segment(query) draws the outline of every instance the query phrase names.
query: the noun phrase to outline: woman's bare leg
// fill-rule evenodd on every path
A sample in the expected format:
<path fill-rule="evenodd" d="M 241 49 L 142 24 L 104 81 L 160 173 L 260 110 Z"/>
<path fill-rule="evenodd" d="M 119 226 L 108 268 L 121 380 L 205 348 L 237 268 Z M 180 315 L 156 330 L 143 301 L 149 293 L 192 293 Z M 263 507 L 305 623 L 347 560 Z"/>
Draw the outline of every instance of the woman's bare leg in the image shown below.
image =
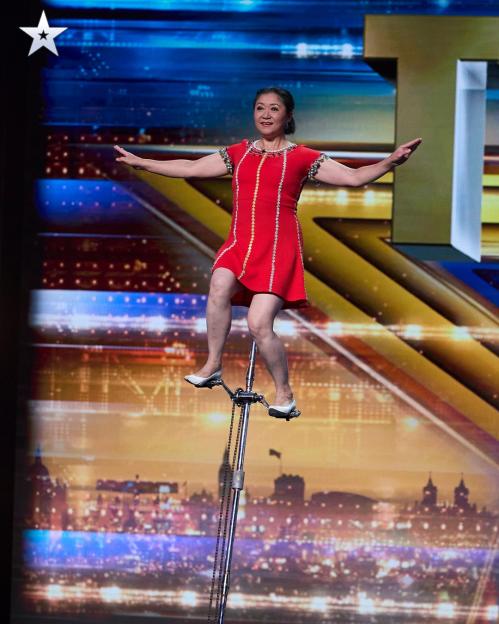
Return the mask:
<path fill-rule="evenodd" d="M 232 313 L 231 298 L 241 287 L 234 274 L 228 269 L 221 267 L 214 270 L 211 277 L 206 313 L 207 327 L 207 335 L 209 354 L 206 363 L 195 374 L 204 377 L 208 377 L 221 367 L 222 361 L 223 348 L 231 327 Z"/>
<path fill-rule="evenodd" d="M 273 324 L 275 317 L 283 305 L 283 299 L 270 293 L 257 293 L 253 297 L 248 313 L 248 328 L 257 345 L 267 367 L 275 383 L 276 393 L 274 404 L 288 404 L 293 398 L 293 393 L 288 381 L 288 368 L 286 351 L 282 342 L 273 329 Z"/>

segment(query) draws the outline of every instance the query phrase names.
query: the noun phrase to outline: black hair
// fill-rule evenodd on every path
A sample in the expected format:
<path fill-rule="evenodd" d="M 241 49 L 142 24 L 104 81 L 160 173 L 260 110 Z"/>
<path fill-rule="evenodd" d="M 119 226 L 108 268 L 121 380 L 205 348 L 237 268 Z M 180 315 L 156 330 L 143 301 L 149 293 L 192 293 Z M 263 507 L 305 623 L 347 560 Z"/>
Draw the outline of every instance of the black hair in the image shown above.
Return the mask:
<path fill-rule="evenodd" d="M 253 102 L 253 109 L 260 95 L 268 93 L 276 93 L 283 102 L 287 112 L 292 114 L 294 111 L 295 103 L 292 94 L 287 90 L 283 88 L 270 86 L 270 87 L 261 88 L 256 93 Z M 293 115 L 290 120 L 286 124 L 284 131 L 285 134 L 294 134 L 296 127 Z"/>

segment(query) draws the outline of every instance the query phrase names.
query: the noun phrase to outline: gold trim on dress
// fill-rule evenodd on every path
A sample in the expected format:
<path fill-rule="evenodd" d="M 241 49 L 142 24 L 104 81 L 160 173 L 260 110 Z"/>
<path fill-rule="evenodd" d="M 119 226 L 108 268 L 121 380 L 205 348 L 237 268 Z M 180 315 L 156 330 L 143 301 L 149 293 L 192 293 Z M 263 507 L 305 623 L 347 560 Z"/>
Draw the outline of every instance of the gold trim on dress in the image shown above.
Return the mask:
<path fill-rule="evenodd" d="M 309 180 L 314 180 L 314 178 L 319 168 L 321 163 L 325 160 L 330 158 L 328 155 L 323 152 L 320 155 L 311 165 L 308 171 L 308 172 L 307 176 Z"/>
<path fill-rule="evenodd" d="M 256 200 L 258 192 L 260 179 L 260 171 L 268 153 L 264 152 L 259 164 L 256 175 L 256 182 L 253 197 L 252 203 L 251 224 L 251 235 L 250 240 L 245 258 L 243 263 L 243 267 L 241 272 L 237 279 L 240 279 L 244 275 L 247 261 L 251 252 L 252 247 L 255 233 L 255 222 Z"/>
<path fill-rule="evenodd" d="M 233 172 L 233 164 L 229 154 L 228 155 L 227 147 L 223 147 L 218 150 L 218 151 L 223 159 L 227 168 L 228 172 L 228 173 L 232 174 Z"/>

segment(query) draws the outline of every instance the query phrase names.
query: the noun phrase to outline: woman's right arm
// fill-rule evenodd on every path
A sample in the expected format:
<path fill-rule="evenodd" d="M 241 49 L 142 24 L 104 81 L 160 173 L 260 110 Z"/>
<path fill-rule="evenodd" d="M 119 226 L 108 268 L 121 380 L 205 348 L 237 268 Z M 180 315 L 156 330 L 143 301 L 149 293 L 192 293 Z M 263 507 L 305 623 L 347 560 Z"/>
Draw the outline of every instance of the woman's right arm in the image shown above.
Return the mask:
<path fill-rule="evenodd" d="M 145 159 L 137 156 L 131 153 L 117 145 L 113 146 L 120 155 L 116 160 L 135 168 L 170 177 L 183 178 L 196 177 L 205 178 L 222 176 L 227 174 L 227 167 L 220 153 L 216 152 L 195 160 L 180 159 L 166 160 Z"/>

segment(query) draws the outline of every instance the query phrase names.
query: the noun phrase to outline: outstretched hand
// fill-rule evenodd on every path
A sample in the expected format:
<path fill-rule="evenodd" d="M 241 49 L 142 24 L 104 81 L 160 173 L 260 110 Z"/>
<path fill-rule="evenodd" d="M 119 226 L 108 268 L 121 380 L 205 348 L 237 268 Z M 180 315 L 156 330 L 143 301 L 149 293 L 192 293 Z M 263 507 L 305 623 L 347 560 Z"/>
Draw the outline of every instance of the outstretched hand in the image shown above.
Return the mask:
<path fill-rule="evenodd" d="M 143 159 L 131 153 L 117 145 L 115 145 L 114 148 L 121 156 L 116 158 L 115 160 L 122 163 L 133 167 L 138 169 L 142 168 L 141 163 Z"/>
<path fill-rule="evenodd" d="M 392 153 L 388 159 L 392 165 L 396 166 L 405 163 L 413 152 L 414 152 L 422 141 L 422 138 L 417 138 L 401 145 Z"/>

